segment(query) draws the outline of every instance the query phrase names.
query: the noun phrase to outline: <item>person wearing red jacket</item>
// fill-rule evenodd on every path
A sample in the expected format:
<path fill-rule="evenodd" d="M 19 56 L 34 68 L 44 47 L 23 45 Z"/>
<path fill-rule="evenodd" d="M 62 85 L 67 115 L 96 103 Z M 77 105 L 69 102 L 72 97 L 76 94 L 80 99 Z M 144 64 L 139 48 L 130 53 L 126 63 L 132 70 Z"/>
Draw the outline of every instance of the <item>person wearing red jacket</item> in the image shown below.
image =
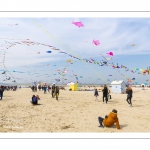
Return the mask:
<path fill-rule="evenodd" d="M 99 117 L 98 116 L 98 120 L 100 124 L 99 128 L 100 127 L 105 127 L 103 126 L 109 127 L 113 126 L 115 122 L 116 124 L 116 128 L 119 129 L 120 129 L 119 121 L 117 115 L 117 110 L 113 109 L 112 112 L 110 112 L 108 116 L 106 114 L 105 118 Z"/>

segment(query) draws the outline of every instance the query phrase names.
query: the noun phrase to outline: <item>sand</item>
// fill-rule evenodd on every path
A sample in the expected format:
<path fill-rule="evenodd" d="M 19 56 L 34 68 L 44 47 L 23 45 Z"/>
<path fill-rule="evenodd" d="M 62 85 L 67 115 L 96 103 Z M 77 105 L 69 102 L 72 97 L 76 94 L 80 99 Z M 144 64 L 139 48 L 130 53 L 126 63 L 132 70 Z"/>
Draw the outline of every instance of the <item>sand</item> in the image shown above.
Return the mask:
<path fill-rule="evenodd" d="M 150 89 L 144 90 L 141 88 L 133 88 L 133 96 L 132 100 L 133 106 L 129 107 L 126 101 L 126 94 L 119 94 L 111 93 L 112 97 L 107 104 L 102 102 L 102 92 L 99 92 L 99 102 L 95 100 L 94 91 L 78 91 L 60 90 L 59 102 L 55 100 L 57 99 L 51 97 L 51 93 L 44 94 L 44 91 L 33 92 L 28 88 L 23 88 L 21 89 L 17 89 L 17 91 L 5 91 L 4 96 L 2 100 L 0 100 L 0 132 L 55 132 L 92 132 L 105 132 L 109 133 L 114 132 L 150 132 Z M 104 116 L 109 114 L 112 109 L 118 109 L 118 114 L 119 122 L 122 130 L 117 130 L 115 125 L 109 128 L 99 128 L 98 116 L 104 117 Z M 34 106 L 29 102 L 33 94 L 37 94 L 40 96 L 39 105 Z"/>

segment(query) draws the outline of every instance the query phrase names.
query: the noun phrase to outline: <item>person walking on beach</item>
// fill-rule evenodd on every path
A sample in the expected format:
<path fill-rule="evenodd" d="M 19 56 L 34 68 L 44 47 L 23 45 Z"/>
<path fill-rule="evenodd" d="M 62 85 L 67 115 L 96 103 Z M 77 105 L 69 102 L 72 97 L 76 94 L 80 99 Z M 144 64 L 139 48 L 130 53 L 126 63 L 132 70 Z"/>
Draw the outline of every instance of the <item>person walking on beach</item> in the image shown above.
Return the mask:
<path fill-rule="evenodd" d="M 98 91 L 99 90 L 95 89 L 94 96 L 96 97 L 95 102 L 97 100 L 98 101 L 97 97 L 99 96 Z"/>
<path fill-rule="evenodd" d="M 105 118 L 99 117 L 98 116 L 98 120 L 100 125 L 99 127 L 105 127 L 103 126 L 109 127 L 113 126 L 115 122 L 116 124 L 116 128 L 119 129 L 120 129 L 119 121 L 117 115 L 117 110 L 113 109 L 112 112 L 110 112 L 108 116 L 106 114 Z"/>
<path fill-rule="evenodd" d="M 2 100 L 3 96 L 3 94 L 4 90 L 2 86 L 0 88 L 0 100 Z"/>
<path fill-rule="evenodd" d="M 49 94 L 51 89 L 50 85 L 49 84 L 48 87 L 48 89 L 47 87 Z"/>
<path fill-rule="evenodd" d="M 56 83 L 52 84 L 52 98 L 54 98 L 54 93 L 55 95 L 54 91 L 55 93 L 55 84 Z"/>
<path fill-rule="evenodd" d="M 41 89 L 41 85 L 38 86 L 39 92 Z"/>
<path fill-rule="evenodd" d="M 132 105 L 132 100 L 131 102 L 133 92 L 131 87 L 127 86 L 126 91 L 127 95 L 127 99 L 126 100 L 131 108 Z"/>
<path fill-rule="evenodd" d="M 46 93 L 47 87 L 46 82 L 43 87 L 44 93 L 45 95 Z"/>
<path fill-rule="evenodd" d="M 106 101 L 106 105 L 107 104 L 108 100 L 108 89 L 106 85 L 104 85 L 104 87 L 102 91 L 103 93 L 103 104 L 104 102 L 104 97 Z"/>
<path fill-rule="evenodd" d="M 55 92 L 56 100 L 58 100 L 59 92 L 59 86 L 56 86 L 55 88 Z"/>
<path fill-rule="evenodd" d="M 31 87 L 32 91 L 33 93 L 34 91 L 34 86 Z"/>

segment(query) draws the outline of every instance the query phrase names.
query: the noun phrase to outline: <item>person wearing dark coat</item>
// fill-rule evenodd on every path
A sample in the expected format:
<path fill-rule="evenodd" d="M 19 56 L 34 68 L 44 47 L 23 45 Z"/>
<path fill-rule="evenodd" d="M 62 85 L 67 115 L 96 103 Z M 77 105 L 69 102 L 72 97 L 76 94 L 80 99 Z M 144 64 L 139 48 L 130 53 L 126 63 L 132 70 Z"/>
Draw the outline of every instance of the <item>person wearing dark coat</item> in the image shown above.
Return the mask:
<path fill-rule="evenodd" d="M 56 100 L 58 100 L 59 92 L 59 86 L 56 86 L 55 88 L 55 92 Z"/>
<path fill-rule="evenodd" d="M 99 96 L 98 91 L 99 90 L 95 89 L 94 96 L 96 97 L 95 101 L 99 99 L 96 98 Z"/>
<path fill-rule="evenodd" d="M 56 97 L 55 96 L 55 87 L 56 89 L 55 84 L 53 84 L 52 87 L 52 98 Z"/>
<path fill-rule="evenodd" d="M 0 88 L 0 101 L 3 97 L 3 94 L 4 90 L 1 86 Z"/>
<path fill-rule="evenodd" d="M 132 94 L 133 92 L 131 87 L 128 87 L 126 88 L 127 98 L 126 100 L 131 108 L 132 105 L 132 100 L 131 102 L 132 96 Z"/>
<path fill-rule="evenodd" d="M 104 97 L 106 101 L 106 105 L 107 104 L 108 100 L 108 89 L 106 85 L 104 85 L 104 89 L 102 90 L 103 94 L 103 103 L 104 101 Z"/>

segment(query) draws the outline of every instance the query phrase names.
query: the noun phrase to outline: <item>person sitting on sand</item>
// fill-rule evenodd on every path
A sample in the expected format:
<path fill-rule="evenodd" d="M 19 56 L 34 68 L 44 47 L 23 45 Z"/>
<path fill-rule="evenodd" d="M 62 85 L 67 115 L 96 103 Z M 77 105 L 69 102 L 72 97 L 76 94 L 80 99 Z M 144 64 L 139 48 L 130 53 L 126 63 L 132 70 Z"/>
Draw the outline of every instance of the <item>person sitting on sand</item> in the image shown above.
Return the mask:
<path fill-rule="evenodd" d="M 95 89 L 94 96 L 96 97 L 95 101 L 99 99 L 96 98 L 99 96 L 98 91 L 99 90 Z"/>
<path fill-rule="evenodd" d="M 98 117 L 98 122 L 99 120 L 100 126 L 98 127 L 105 127 L 103 126 L 110 127 L 114 125 L 115 122 L 116 124 L 116 128 L 119 129 L 120 129 L 119 121 L 117 115 L 117 110 L 113 109 L 111 113 L 110 111 L 110 114 L 107 116 L 106 114 L 105 119 L 101 117 Z"/>
<path fill-rule="evenodd" d="M 38 100 L 36 96 L 34 94 L 32 97 L 32 101 L 30 101 L 33 105 L 37 105 L 38 104 Z"/>

